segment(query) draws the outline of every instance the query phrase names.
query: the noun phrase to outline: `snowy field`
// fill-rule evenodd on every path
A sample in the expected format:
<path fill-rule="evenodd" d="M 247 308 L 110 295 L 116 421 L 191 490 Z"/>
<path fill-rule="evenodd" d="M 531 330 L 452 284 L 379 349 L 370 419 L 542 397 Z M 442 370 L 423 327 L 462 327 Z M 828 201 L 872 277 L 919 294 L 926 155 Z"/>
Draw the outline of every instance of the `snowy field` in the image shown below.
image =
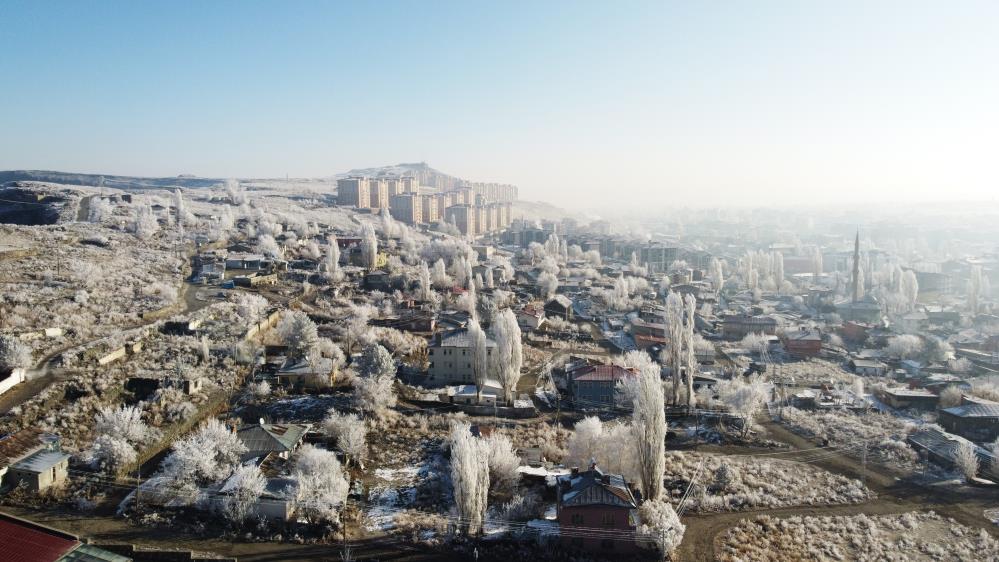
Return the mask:
<path fill-rule="evenodd" d="M 876 412 L 862 413 L 855 413 L 848 411 L 808 411 L 791 408 L 784 408 L 782 423 L 798 434 L 815 440 L 828 439 L 831 447 L 852 447 L 847 453 L 855 457 L 860 455 L 865 441 L 869 460 L 893 465 L 906 470 L 915 470 L 918 456 L 904 441 L 915 428 L 913 423 L 895 416 Z"/>
<path fill-rule="evenodd" d="M 960 560 L 990 562 L 999 560 L 999 543 L 984 530 L 977 531 L 929 512 L 879 516 L 797 517 L 782 519 L 764 516 L 744 520 L 720 537 L 716 545 L 717 559 L 722 562 L 780 561 L 791 560 L 849 560 L 896 561 Z"/>
<path fill-rule="evenodd" d="M 672 451 L 667 453 L 666 466 L 666 477 L 676 479 L 678 486 L 669 491 L 678 502 L 686 489 L 687 482 L 696 475 L 703 459 L 703 466 L 694 488 L 685 505 L 685 509 L 694 512 L 716 512 L 809 505 L 845 504 L 864 502 L 873 497 L 873 493 L 868 490 L 858 481 L 828 472 L 811 464 L 762 456 L 719 455 Z"/>

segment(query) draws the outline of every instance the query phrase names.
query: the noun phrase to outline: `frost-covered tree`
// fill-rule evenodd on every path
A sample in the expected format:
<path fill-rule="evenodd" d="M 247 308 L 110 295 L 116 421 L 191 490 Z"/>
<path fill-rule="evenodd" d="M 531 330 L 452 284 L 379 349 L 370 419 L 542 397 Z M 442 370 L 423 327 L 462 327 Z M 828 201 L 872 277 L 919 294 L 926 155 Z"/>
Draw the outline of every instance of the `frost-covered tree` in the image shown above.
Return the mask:
<path fill-rule="evenodd" d="M 966 481 L 970 481 L 976 476 L 979 469 L 979 460 L 974 445 L 966 441 L 961 441 L 956 448 L 954 455 L 954 462 L 956 467 L 962 474 Z"/>
<path fill-rule="evenodd" d="M 342 279 L 343 275 L 339 265 L 340 255 L 340 251 L 336 235 L 330 234 L 327 240 L 327 250 L 325 258 L 325 266 L 327 278 L 332 281 L 338 281 Z"/>
<path fill-rule="evenodd" d="M 783 254 L 778 251 L 773 253 L 773 261 L 775 285 L 776 285 L 778 294 L 780 293 L 780 289 L 784 279 L 784 263 Z"/>
<path fill-rule="evenodd" d="M 377 266 L 378 244 L 377 236 L 371 224 L 365 223 L 362 229 L 362 238 L 360 246 L 362 261 L 366 269 L 373 269 Z"/>
<path fill-rule="evenodd" d="M 894 336 L 888 339 L 886 349 L 889 355 L 898 357 L 904 359 L 912 358 L 922 353 L 925 347 L 923 340 L 917 336 L 908 334 L 906 335 Z"/>
<path fill-rule="evenodd" d="M 268 234 L 260 234 L 257 239 L 257 249 L 259 253 L 267 257 L 278 259 L 283 259 L 284 251 L 276 241 L 272 235 Z"/>
<path fill-rule="evenodd" d="M 540 296 L 546 299 L 550 298 L 555 295 L 558 288 L 558 277 L 553 273 L 544 271 L 539 274 L 537 281 L 537 285 Z"/>
<path fill-rule="evenodd" d="M 343 414 L 331 408 L 323 422 L 322 428 L 329 439 L 336 442 L 338 447 L 348 456 L 348 465 L 352 459 L 362 463 L 367 453 L 366 430 L 365 422 L 353 414 Z"/>
<path fill-rule="evenodd" d="M 685 360 L 683 353 L 683 349 L 685 334 L 684 321 L 685 313 L 683 300 L 679 293 L 671 292 L 666 299 L 664 316 L 665 330 L 668 341 L 662 352 L 662 360 L 671 371 L 673 383 L 673 388 L 670 402 L 675 405 L 678 403 L 678 394 L 681 382 L 681 373 Z"/>
<path fill-rule="evenodd" d="M 969 310 L 973 316 L 978 313 L 983 279 L 981 266 L 972 266 L 968 286 L 968 304 Z"/>
<path fill-rule="evenodd" d="M 589 416 L 576 423 L 567 442 L 567 463 L 577 466 L 586 466 L 593 460 L 599 460 L 604 437 L 603 424 L 599 418 L 594 416 Z"/>
<path fill-rule="evenodd" d="M 0 368 L 27 368 L 31 365 L 32 357 L 31 349 L 14 336 L 10 335 L 0 334 Z"/>
<path fill-rule="evenodd" d="M 665 417 L 665 402 L 659 366 L 650 361 L 640 368 L 637 377 L 637 391 L 634 398 L 633 415 L 633 426 L 637 460 L 640 474 L 643 497 L 647 500 L 655 500 L 661 497 L 663 489 L 663 481 L 665 470 L 665 437 L 667 427 Z"/>
<path fill-rule="evenodd" d="M 229 476 L 240 463 L 240 457 L 247 449 L 235 434 L 213 417 L 196 431 L 174 442 L 171 454 L 164 460 L 162 473 L 179 485 L 201 485 L 217 482 Z"/>
<path fill-rule="evenodd" d="M 716 258 L 712 258 L 710 266 L 711 266 L 710 270 L 713 278 L 714 286 L 716 291 L 721 291 L 724 285 L 724 280 L 723 265 L 721 261 Z"/>
<path fill-rule="evenodd" d="M 447 273 L 446 266 L 443 259 L 438 259 L 434 264 L 431 274 L 433 286 L 439 289 L 447 288 L 453 286 L 453 281 Z"/>
<path fill-rule="evenodd" d="M 109 201 L 100 196 L 96 196 L 91 199 L 88 217 L 89 222 L 96 223 L 100 223 L 104 220 L 111 218 L 113 214 L 113 207 Z"/>
<path fill-rule="evenodd" d="M 224 491 L 222 506 L 223 512 L 230 521 L 240 523 L 254 515 L 254 508 L 257 501 L 266 488 L 266 479 L 261 472 L 258 466 L 251 464 L 239 466 L 227 482 Z"/>
<path fill-rule="evenodd" d="M 515 313 L 511 309 L 506 308 L 496 316 L 493 327 L 494 335 L 496 342 L 496 355 L 495 359 L 499 381 L 504 391 L 504 397 L 508 405 L 512 405 L 515 390 L 521 376 L 521 370 L 523 362 L 522 335 Z"/>
<path fill-rule="evenodd" d="M 145 239 L 151 238 L 159 229 L 159 223 L 149 204 L 140 205 L 136 208 L 135 215 L 131 230 L 138 238 Z"/>
<path fill-rule="evenodd" d="M 901 275 L 900 282 L 900 291 L 906 303 L 909 310 L 913 309 L 917 302 L 919 290 L 918 281 L 914 270 L 907 270 Z"/>
<path fill-rule="evenodd" d="M 224 180 L 224 188 L 231 204 L 238 206 L 243 205 L 247 203 L 246 194 L 238 180 L 231 178 Z"/>
<path fill-rule="evenodd" d="M 488 347 L 488 339 L 484 331 L 475 318 L 470 318 L 467 328 L 467 333 L 469 337 L 472 357 L 473 379 L 477 388 L 477 402 L 481 397 L 481 392 L 489 377 L 490 373 L 490 369 Z"/>
<path fill-rule="evenodd" d="M 255 294 L 242 292 L 237 292 L 232 302 L 236 307 L 236 311 L 239 317 L 244 321 L 246 325 L 254 324 L 260 321 L 267 309 L 269 304 L 265 298 Z"/>
<path fill-rule="evenodd" d="M 652 538 L 664 559 L 670 558 L 671 554 L 681 543 L 685 530 L 685 525 L 682 524 L 673 507 L 668 501 L 657 499 L 644 501 L 639 510 L 639 515 L 642 523 L 639 532 Z"/>
<path fill-rule="evenodd" d="M 319 341 L 317 327 L 313 321 L 302 311 L 288 311 L 282 318 L 278 326 L 278 333 L 287 346 L 289 358 L 296 361 L 316 356 L 316 349 Z"/>
<path fill-rule="evenodd" d="M 431 279 L 431 273 L 426 261 L 421 261 L 419 268 L 419 281 L 418 298 L 423 301 L 433 301 L 433 287 Z"/>
<path fill-rule="evenodd" d="M 695 397 L 693 387 L 693 379 L 698 369 L 694 336 L 696 302 L 696 298 L 691 294 L 687 294 L 684 298 L 685 315 L 684 334 L 684 350 L 686 382 L 687 406 L 691 408 L 695 407 Z"/>
<path fill-rule="evenodd" d="M 939 399 L 939 407 L 942 409 L 960 405 L 963 397 L 963 393 L 959 387 L 952 385 L 947 387 L 942 391 L 940 392 Z"/>
<path fill-rule="evenodd" d="M 720 381 L 717 391 L 721 402 L 725 404 L 732 413 L 743 418 L 743 435 L 748 435 L 753 419 L 767 401 L 767 387 L 759 378 L 753 377 L 746 379 L 738 377 L 728 381 Z"/>
<path fill-rule="evenodd" d="M 372 344 L 365 347 L 363 354 L 358 363 L 359 376 L 353 381 L 353 403 L 359 409 L 380 416 L 397 403 L 394 388 L 395 375 L 397 368 L 395 362 L 391 355 L 382 345 Z"/>
<path fill-rule="evenodd" d="M 480 534 L 485 518 L 490 480 L 489 463 L 489 453 L 484 442 L 471 434 L 470 425 L 464 422 L 456 422 L 452 424 L 449 440 L 451 456 L 451 478 L 455 503 L 459 519 L 468 535 Z"/>
<path fill-rule="evenodd" d="M 349 488 L 349 483 L 335 453 L 316 448 L 307 443 L 299 449 L 292 476 L 296 483 L 296 510 L 300 516 L 314 524 L 337 524 L 340 520 L 340 514 L 346 501 Z"/>
<path fill-rule="evenodd" d="M 520 478 L 519 472 L 520 460 L 509 438 L 499 434 L 495 434 L 483 440 L 488 454 L 488 461 L 490 485 L 493 491 L 506 496 L 512 495 L 515 491 Z"/>

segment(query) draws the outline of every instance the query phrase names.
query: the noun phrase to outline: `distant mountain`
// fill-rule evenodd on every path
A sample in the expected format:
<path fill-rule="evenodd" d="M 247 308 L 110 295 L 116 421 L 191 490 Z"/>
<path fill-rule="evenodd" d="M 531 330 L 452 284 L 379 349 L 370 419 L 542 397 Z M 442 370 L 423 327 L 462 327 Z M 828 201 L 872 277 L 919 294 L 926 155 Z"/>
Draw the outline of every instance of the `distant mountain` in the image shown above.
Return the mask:
<path fill-rule="evenodd" d="M 212 178 L 202 178 L 186 175 L 174 177 L 152 178 L 109 175 L 71 173 L 54 171 L 22 170 L 0 171 L 0 185 L 15 181 L 34 181 L 68 185 L 99 186 L 103 180 L 103 186 L 126 189 L 171 188 L 177 187 L 184 188 L 201 188 L 212 187 L 219 184 L 224 180 Z"/>
<path fill-rule="evenodd" d="M 473 182 L 444 173 L 431 167 L 425 162 L 419 163 L 403 163 L 395 165 L 360 169 L 353 169 L 344 174 L 339 174 L 338 178 L 350 176 L 385 177 L 394 177 L 409 176 L 418 178 L 421 185 L 441 189 L 452 189 Z"/>

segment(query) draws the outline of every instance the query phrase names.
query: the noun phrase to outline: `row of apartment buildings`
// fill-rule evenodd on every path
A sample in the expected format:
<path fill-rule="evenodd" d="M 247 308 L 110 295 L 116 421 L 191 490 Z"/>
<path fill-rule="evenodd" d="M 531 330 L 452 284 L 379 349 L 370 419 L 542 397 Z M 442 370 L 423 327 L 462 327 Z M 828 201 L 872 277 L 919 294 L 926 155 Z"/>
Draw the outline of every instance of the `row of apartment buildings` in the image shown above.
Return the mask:
<path fill-rule="evenodd" d="M 482 193 L 476 193 L 474 186 L 434 193 L 420 193 L 419 181 L 411 177 L 389 178 L 350 177 L 338 180 L 338 200 L 341 205 L 373 210 L 388 209 L 395 219 L 410 225 L 435 223 L 441 221 L 455 224 L 462 234 L 475 236 L 507 228 L 511 221 L 511 203 L 507 201 L 497 201 Z M 495 186 L 499 184 L 481 184 L 485 186 Z"/>

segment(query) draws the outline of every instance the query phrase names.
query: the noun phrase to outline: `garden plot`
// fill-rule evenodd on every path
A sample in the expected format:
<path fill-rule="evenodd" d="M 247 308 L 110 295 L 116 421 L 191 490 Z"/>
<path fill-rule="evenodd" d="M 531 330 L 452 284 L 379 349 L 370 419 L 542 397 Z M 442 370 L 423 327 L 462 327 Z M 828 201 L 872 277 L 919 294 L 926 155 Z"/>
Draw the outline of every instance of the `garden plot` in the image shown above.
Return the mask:
<path fill-rule="evenodd" d="M 720 455 L 670 451 L 666 455 L 666 477 L 675 479 L 669 491 L 675 500 L 680 500 L 689 482 L 697 473 L 702 460 L 704 464 L 684 508 L 696 512 L 715 512 L 811 505 L 847 504 L 865 502 L 874 495 L 858 481 L 834 474 L 806 463 L 760 456 Z"/>
<path fill-rule="evenodd" d="M 905 442 L 906 438 L 916 427 L 913 423 L 888 414 L 874 412 L 862 413 L 855 413 L 848 411 L 806 411 L 793 408 L 784 408 L 781 422 L 796 433 L 817 441 L 828 439 L 831 447 L 853 447 L 846 453 L 855 456 L 861 455 L 862 445 L 866 440 L 868 460 L 893 465 L 909 470 L 914 470 L 919 457 Z"/>
<path fill-rule="evenodd" d="M 449 465 L 440 453 L 426 450 L 427 455 L 423 461 L 410 465 L 376 469 L 373 474 L 373 482 L 368 491 L 366 505 L 364 509 L 364 528 L 369 531 L 391 532 L 399 528 L 408 528 L 414 524 L 413 518 L 425 518 L 442 507 L 434 502 L 448 502 L 446 490 L 450 490 L 449 481 Z"/>
<path fill-rule="evenodd" d="M 984 530 L 977 531 L 931 512 L 876 516 L 794 517 L 783 519 L 765 516 L 744 520 L 721 536 L 716 544 L 717 560 L 724 562 L 811 560 L 927 561 L 932 560 L 974 560 L 988 562 L 999 560 L 999 543 Z"/>

